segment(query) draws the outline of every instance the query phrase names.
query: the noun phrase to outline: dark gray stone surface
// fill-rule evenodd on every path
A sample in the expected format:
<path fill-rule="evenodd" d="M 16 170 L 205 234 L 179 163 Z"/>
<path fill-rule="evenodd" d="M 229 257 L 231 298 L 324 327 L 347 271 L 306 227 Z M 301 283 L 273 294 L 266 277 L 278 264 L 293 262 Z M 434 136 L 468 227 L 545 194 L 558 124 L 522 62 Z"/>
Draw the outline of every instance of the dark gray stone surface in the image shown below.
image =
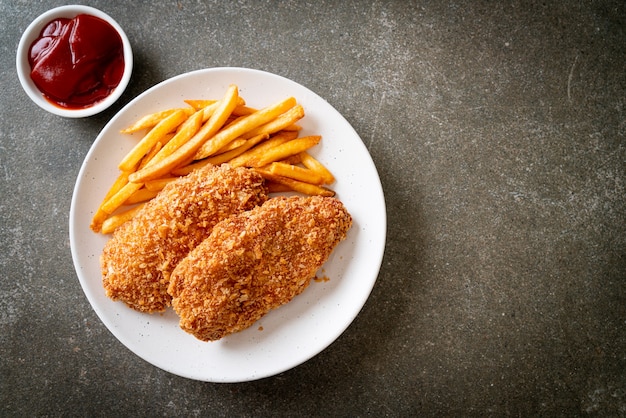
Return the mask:
<path fill-rule="evenodd" d="M 626 33 L 626 7 L 622 1 L 543 2 L 265 1 L 92 1 L 88 3 L 112 15 L 125 29 L 134 47 L 136 68 L 128 90 L 112 110 L 84 120 L 66 120 L 46 113 L 31 103 L 20 87 L 15 71 L 15 53 L 21 33 L 34 18 L 58 2 L 1 1 L 0 206 L 0 416 L 82 415 L 185 416 L 431 416 L 626 416 Z M 73 186 L 83 159 L 101 128 L 124 104 L 157 82 L 188 71 L 216 66 L 241 66 L 269 71 L 293 79 L 323 96 L 347 118 L 366 144 L 380 173 L 388 210 L 388 238 L 382 267 L 373 293 L 356 320 L 335 343 L 307 363 L 277 376 L 244 384 L 210 384 L 180 378 L 156 368 L 130 353 L 100 322 L 82 292 L 72 264 L 68 234 L 68 217 Z"/>

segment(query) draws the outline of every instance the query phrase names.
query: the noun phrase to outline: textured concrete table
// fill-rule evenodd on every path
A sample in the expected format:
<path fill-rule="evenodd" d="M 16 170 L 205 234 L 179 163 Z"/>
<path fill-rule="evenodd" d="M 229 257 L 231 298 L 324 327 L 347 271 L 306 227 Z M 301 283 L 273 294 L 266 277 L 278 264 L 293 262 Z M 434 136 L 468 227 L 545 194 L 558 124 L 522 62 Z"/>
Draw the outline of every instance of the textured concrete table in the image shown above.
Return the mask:
<path fill-rule="evenodd" d="M 545 3 L 356 1 L 297 2 L 89 1 L 112 16 L 125 28 L 135 50 L 136 68 L 129 89 L 113 109 L 90 119 L 66 120 L 45 113 L 29 101 L 19 85 L 15 71 L 15 52 L 21 32 L 38 14 L 58 4 L 54 2 L 0 2 L 1 27 L 0 184 L 0 416 L 82 415 L 183 416 L 351 416 L 466 415 L 483 416 L 626 415 L 626 8 L 622 1 Z M 385 192 L 388 214 L 388 237 L 383 264 L 373 293 L 354 323 L 329 348 L 301 366 L 271 378 L 240 384 L 210 384 L 179 378 L 144 362 L 119 343 L 98 319 L 81 290 L 71 260 L 68 235 L 68 214 L 73 187 L 82 161 L 101 128 L 123 105 L 159 81 L 191 70 L 222 66 L 241 66 L 269 71 L 296 80 L 328 100 L 354 126 L 369 150 L 378 169 Z"/>

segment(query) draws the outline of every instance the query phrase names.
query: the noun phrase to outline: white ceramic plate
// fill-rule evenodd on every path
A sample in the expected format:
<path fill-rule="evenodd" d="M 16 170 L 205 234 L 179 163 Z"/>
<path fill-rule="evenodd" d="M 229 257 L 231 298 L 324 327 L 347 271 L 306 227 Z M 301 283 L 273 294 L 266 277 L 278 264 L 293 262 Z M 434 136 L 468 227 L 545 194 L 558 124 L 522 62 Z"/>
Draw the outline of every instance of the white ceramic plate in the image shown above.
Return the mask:
<path fill-rule="evenodd" d="M 261 71 L 239 68 L 214 68 L 187 73 L 162 82 L 139 96 L 125 107 L 109 122 L 96 139 L 81 168 L 75 187 L 70 210 L 70 236 L 72 256 L 81 285 L 95 312 L 111 332 L 128 348 L 143 359 L 160 368 L 180 376 L 209 382 L 242 382 L 271 376 L 297 366 L 319 353 L 339 337 L 361 310 L 373 287 L 381 265 L 386 236 L 386 213 L 383 193 L 376 169 L 366 148 L 352 127 L 330 104 L 308 89 L 288 79 Z M 289 96 L 294 96 L 304 107 L 306 116 L 298 123 L 304 128 L 301 135 L 320 134 L 323 141 L 311 152 L 335 174 L 337 181 L 332 186 L 351 214 L 354 222 L 346 240 L 340 243 L 320 272 L 331 280 L 312 283 L 304 292 L 289 303 L 269 313 L 249 329 L 214 342 L 202 342 L 178 328 L 177 315 L 170 309 L 163 314 L 142 314 L 129 309 L 121 302 L 114 302 L 106 297 L 102 285 L 98 258 L 108 237 L 91 232 L 89 225 L 95 210 L 118 173 L 117 164 L 139 138 L 120 134 L 120 130 L 145 114 L 167 108 L 184 106 L 184 98 L 214 99 L 221 98 L 229 84 L 237 84 L 241 95 L 251 107 L 263 107 Z"/>

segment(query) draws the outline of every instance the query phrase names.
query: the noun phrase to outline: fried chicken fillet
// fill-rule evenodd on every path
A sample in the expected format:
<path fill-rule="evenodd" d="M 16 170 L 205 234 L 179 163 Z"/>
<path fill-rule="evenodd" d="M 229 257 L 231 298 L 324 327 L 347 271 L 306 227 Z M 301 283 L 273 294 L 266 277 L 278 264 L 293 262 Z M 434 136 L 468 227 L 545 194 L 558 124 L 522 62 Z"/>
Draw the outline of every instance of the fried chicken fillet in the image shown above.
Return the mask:
<path fill-rule="evenodd" d="M 168 291 L 172 296 L 172 306 L 179 316 L 181 328 L 203 341 L 213 341 L 249 327 L 269 311 L 287 303 L 304 290 L 339 242 L 344 239 L 352 223 L 352 218 L 340 200 L 328 197 L 276 197 L 270 199 L 261 206 L 222 221 L 215 226 L 210 236 L 184 258 L 172 273 Z"/>
<path fill-rule="evenodd" d="M 207 237 L 218 222 L 234 214 L 250 209 L 267 201 L 267 191 L 262 177 L 252 170 L 224 165 L 218 167 L 209 165 L 169 184 L 132 219 L 116 229 L 112 237 L 105 246 L 100 260 L 104 286 L 107 296 L 114 300 L 121 300 L 133 309 L 144 312 L 156 312 L 165 310 L 170 304 L 171 298 L 167 291 L 170 275 L 180 260 Z"/>

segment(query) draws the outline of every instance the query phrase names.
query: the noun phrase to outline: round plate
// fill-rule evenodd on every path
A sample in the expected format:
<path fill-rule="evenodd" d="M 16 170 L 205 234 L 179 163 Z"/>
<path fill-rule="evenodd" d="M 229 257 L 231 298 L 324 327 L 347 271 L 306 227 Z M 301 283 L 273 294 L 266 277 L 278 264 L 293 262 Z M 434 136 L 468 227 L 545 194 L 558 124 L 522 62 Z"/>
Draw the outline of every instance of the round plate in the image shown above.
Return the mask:
<path fill-rule="evenodd" d="M 214 68 L 187 73 L 167 80 L 144 92 L 121 110 L 105 127 L 96 139 L 85 159 L 76 182 L 70 209 L 70 240 L 74 265 L 82 287 L 95 312 L 115 337 L 136 354 L 153 365 L 177 375 L 197 380 L 215 382 L 238 382 L 254 380 L 274 375 L 299 365 L 317 354 L 338 338 L 361 310 L 373 287 L 381 265 L 386 240 L 386 212 L 381 183 L 370 155 L 356 132 L 337 110 L 312 91 L 288 79 L 261 71 L 239 68 Z M 230 84 L 236 84 L 248 106 L 262 108 L 292 95 L 304 106 L 306 116 L 298 123 L 303 127 L 301 135 L 322 134 L 322 142 L 310 152 L 329 168 L 337 178 L 332 187 L 353 217 L 353 223 L 346 240 L 339 244 L 319 273 L 330 280 L 314 282 L 300 295 L 287 304 L 269 313 L 248 329 L 214 342 L 203 342 L 179 329 L 177 316 L 170 307 L 164 314 L 147 314 L 134 311 L 121 302 L 114 302 L 105 296 L 98 259 L 109 236 L 93 233 L 89 227 L 92 216 L 118 173 L 117 164 L 138 140 L 137 136 L 123 135 L 118 132 L 143 115 L 168 108 L 185 106 L 184 99 L 220 99 Z"/>

